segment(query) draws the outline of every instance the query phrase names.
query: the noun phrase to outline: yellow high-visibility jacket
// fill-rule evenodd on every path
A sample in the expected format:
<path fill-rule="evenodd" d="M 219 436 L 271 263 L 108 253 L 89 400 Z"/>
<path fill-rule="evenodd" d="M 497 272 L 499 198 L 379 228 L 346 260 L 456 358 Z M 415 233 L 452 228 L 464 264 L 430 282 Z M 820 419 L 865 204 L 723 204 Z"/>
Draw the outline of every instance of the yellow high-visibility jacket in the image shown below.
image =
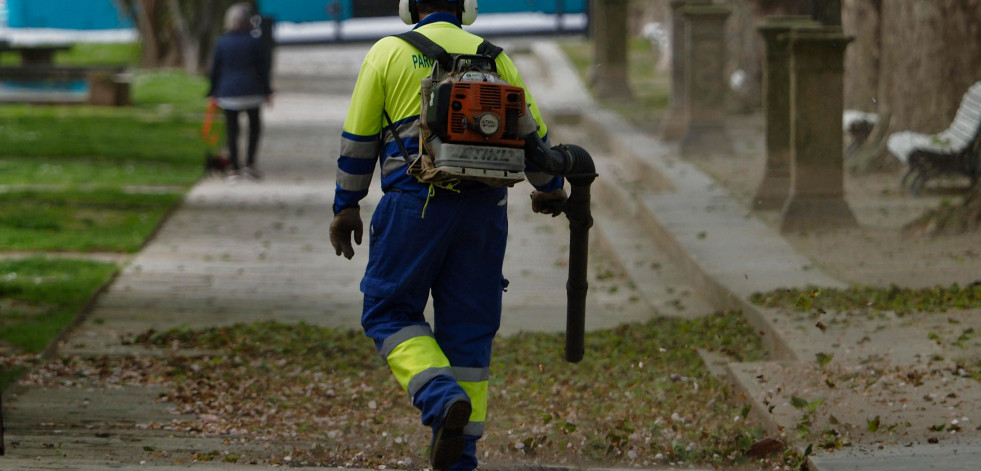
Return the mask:
<path fill-rule="evenodd" d="M 340 155 L 338 159 L 334 207 L 335 213 L 345 208 L 357 206 L 359 201 L 367 195 L 376 166 L 380 161 L 381 185 L 384 192 L 395 190 L 416 194 L 421 198 L 426 198 L 430 190 L 429 186 L 418 182 L 415 177 L 405 174 L 408 164 L 388 127 L 384 114 L 389 115 L 411 159 L 419 153 L 420 84 L 422 79 L 430 74 L 434 62 L 404 40 L 394 37 L 386 37 L 376 42 L 368 52 L 363 62 L 343 127 Z M 463 30 L 455 16 L 442 12 L 428 16 L 414 28 L 445 49 L 450 54 L 474 54 L 484 39 Z M 504 52 L 496 58 L 497 71 L 508 83 L 525 89 L 527 103 L 539 127 L 539 136 L 547 140 L 547 129 L 533 98 L 526 88 L 513 62 Z M 537 190 L 550 191 L 561 187 L 564 179 L 547 175 L 530 166 L 525 172 L 529 181 Z M 481 184 L 461 185 L 463 191 Z"/>

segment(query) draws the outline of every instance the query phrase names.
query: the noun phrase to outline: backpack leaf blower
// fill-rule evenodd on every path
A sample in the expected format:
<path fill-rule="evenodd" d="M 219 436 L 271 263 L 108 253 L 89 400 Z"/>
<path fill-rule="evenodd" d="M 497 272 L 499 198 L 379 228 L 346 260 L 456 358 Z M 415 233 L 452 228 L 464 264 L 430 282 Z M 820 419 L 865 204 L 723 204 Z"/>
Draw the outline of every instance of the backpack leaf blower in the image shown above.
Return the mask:
<path fill-rule="evenodd" d="M 592 226 L 590 186 L 596 177 L 594 162 L 588 152 L 576 145 L 559 145 L 550 148 L 539 136 L 537 123 L 528 109 L 522 89 L 510 85 L 497 74 L 495 59 L 503 50 L 485 40 L 474 54 L 451 54 L 421 33 L 410 31 L 396 36 L 411 44 L 434 62 L 433 71 L 421 84 L 420 148 L 424 151 L 413 162 L 402 145 L 396 129 L 388 116 L 389 126 L 407 161 L 411 161 L 408 173 L 425 182 L 436 182 L 446 178 L 471 179 L 493 186 L 510 186 L 525 179 L 524 166 L 528 161 L 545 173 L 566 178 L 572 187 L 564 210 L 570 226 L 569 273 L 567 284 L 567 314 L 565 360 L 578 363 L 584 357 L 585 308 L 588 286 L 587 277 L 589 230 Z"/>

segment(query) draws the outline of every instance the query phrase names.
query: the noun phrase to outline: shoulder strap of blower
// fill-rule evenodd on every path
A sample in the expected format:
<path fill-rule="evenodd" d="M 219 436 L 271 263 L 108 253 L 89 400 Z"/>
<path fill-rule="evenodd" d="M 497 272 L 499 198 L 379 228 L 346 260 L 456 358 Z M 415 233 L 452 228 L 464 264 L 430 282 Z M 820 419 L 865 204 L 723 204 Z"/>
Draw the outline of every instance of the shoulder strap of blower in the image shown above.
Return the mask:
<path fill-rule="evenodd" d="M 407 42 L 416 48 L 426 56 L 435 59 L 442 70 L 450 70 L 452 66 L 452 57 L 446 50 L 424 35 L 416 31 L 408 31 L 394 36 Z M 487 56 L 494 60 L 503 52 L 503 48 L 495 45 L 485 39 L 478 47 L 476 54 Z"/>

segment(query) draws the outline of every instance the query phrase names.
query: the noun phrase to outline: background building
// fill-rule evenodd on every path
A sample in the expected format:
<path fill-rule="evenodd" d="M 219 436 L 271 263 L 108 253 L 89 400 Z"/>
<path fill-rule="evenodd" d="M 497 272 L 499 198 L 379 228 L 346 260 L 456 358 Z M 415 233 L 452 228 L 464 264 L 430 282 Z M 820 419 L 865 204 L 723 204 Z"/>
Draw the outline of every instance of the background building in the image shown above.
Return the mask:
<path fill-rule="evenodd" d="M 0 25 L 4 25 L 2 19 L 6 16 L 8 26 L 12 28 L 50 28 L 86 30 L 128 28 L 132 26 L 128 18 L 121 14 L 115 0 L 0 0 Z M 280 22 L 292 22 L 296 23 L 330 21 L 397 15 L 397 4 L 391 0 L 258 0 L 260 12 Z M 481 14 L 538 12 L 546 14 L 567 13 L 585 13 L 587 0 L 493 0 L 480 3 Z"/>
<path fill-rule="evenodd" d="M 0 19 L 6 15 L 6 26 L 13 28 L 44 28 L 90 30 L 128 28 L 132 26 L 126 17 L 120 13 L 113 0 L 88 0 L 82 1 L 60 0 L 1 0 L 0 5 Z"/>
<path fill-rule="evenodd" d="M 271 16 L 278 21 L 297 22 L 344 20 L 353 18 L 388 17 L 397 15 L 397 3 L 390 0 L 259 0 L 260 9 L 264 15 Z M 539 12 L 547 14 L 564 13 L 584 13 L 586 8 L 586 0 L 495 0 L 480 2 L 480 14 Z"/>

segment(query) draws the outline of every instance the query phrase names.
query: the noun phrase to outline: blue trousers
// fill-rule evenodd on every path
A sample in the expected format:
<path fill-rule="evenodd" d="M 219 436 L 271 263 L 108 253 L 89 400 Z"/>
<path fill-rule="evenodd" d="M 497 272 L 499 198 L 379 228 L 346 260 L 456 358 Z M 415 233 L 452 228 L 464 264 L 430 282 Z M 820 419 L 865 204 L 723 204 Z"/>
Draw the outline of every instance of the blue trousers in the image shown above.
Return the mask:
<path fill-rule="evenodd" d="M 361 286 L 364 296 L 363 327 L 391 368 L 393 373 L 420 412 L 423 424 L 438 428 L 449 404 L 456 400 L 469 399 L 473 409 L 470 422 L 464 430 L 468 445 L 462 459 L 450 469 L 471 470 L 477 466 L 476 441 L 482 435 L 487 407 L 487 389 L 492 342 L 500 325 L 502 296 L 506 283 L 502 271 L 507 235 L 507 189 L 480 189 L 460 194 L 439 190 L 428 202 L 406 193 L 390 192 L 383 196 L 372 217 L 369 234 L 369 260 Z M 431 326 L 424 317 L 424 310 L 431 295 L 433 302 L 434 319 Z"/>

